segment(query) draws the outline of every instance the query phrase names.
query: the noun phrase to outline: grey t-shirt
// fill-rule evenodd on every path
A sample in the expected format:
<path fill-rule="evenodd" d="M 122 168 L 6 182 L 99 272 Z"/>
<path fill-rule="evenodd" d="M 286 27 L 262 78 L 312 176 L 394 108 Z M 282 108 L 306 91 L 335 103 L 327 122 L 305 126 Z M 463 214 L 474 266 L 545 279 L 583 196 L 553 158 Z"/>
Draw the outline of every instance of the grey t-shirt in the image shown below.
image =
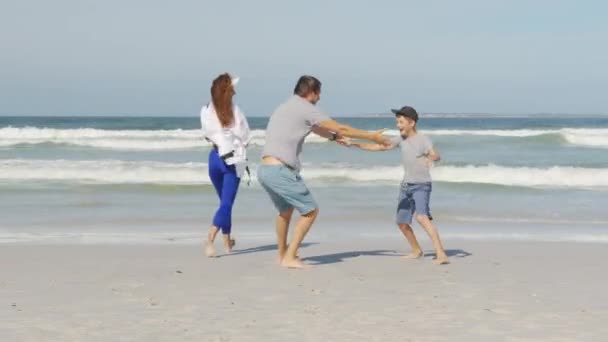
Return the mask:
<path fill-rule="evenodd" d="M 401 150 L 402 160 L 404 171 L 404 175 L 403 182 L 412 183 L 422 183 L 431 182 L 430 167 L 427 159 L 425 156 L 433 147 L 431 140 L 426 136 L 418 133 L 415 135 L 405 139 L 400 136 L 391 139 L 392 143 L 399 146 Z"/>
<path fill-rule="evenodd" d="M 275 157 L 287 165 L 299 171 L 301 168 L 300 156 L 305 138 L 311 131 L 313 127 L 323 121 L 330 120 L 330 117 L 314 105 L 298 95 L 294 95 L 278 107 L 270 117 L 266 131 L 266 139 L 262 155 Z"/>

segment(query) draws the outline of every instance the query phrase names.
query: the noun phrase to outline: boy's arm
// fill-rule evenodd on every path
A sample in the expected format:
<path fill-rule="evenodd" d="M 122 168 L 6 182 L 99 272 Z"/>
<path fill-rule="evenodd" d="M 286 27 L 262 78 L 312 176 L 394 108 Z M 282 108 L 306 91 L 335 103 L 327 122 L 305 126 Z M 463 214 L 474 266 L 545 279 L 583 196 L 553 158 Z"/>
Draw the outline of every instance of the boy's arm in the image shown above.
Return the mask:
<path fill-rule="evenodd" d="M 386 151 L 394 148 L 397 145 L 385 145 L 381 144 L 363 143 L 351 143 L 347 146 L 353 146 L 363 150 L 370 151 Z"/>
<path fill-rule="evenodd" d="M 427 151 L 421 156 L 426 158 L 430 161 L 433 162 L 438 161 L 441 159 L 439 154 L 438 152 L 434 147 L 432 142 L 428 137 L 424 136 L 425 151 Z"/>
<path fill-rule="evenodd" d="M 375 144 L 367 143 L 353 142 L 348 138 L 342 138 L 338 140 L 339 143 L 348 146 L 353 146 L 363 150 L 370 151 L 385 151 L 393 149 L 397 147 L 401 141 L 401 138 L 394 137 L 388 139 L 388 144 Z"/>
<path fill-rule="evenodd" d="M 427 158 L 432 161 L 440 161 L 441 158 L 440 155 L 437 150 L 433 147 L 428 151 L 427 156 Z"/>

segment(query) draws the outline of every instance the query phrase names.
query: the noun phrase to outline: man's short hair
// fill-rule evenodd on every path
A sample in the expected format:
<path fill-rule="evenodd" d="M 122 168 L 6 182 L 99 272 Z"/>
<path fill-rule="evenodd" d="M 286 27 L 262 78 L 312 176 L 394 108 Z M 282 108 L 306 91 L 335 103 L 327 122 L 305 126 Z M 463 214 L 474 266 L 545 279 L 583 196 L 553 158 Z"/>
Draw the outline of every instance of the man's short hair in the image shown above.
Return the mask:
<path fill-rule="evenodd" d="M 317 94 L 321 92 L 321 82 L 316 78 L 312 76 L 308 75 L 302 75 L 299 79 L 294 89 L 294 94 L 303 97 L 305 97 L 311 93 L 315 93 Z"/>

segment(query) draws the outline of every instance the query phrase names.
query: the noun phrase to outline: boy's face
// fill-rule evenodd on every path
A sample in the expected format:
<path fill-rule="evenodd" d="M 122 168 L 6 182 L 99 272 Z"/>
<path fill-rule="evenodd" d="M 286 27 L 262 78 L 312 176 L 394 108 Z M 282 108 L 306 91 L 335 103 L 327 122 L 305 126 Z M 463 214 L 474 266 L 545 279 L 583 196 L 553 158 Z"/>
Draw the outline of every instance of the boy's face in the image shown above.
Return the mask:
<path fill-rule="evenodd" d="M 397 116 L 396 119 L 396 125 L 399 130 L 401 135 L 407 135 L 412 132 L 415 126 L 415 121 L 409 118 L 407 118 L 403 116 Z"/>

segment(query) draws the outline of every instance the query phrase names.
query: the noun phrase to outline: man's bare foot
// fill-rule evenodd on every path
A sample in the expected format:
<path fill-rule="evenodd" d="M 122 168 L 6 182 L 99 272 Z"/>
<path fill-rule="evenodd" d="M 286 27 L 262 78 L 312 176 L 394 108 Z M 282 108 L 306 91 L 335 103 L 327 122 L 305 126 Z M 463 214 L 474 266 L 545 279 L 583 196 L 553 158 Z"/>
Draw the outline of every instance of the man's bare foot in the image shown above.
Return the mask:
<path fill-rule="evenodd" d="M 205 244 L 205 255 L 210 258 L 215 256 L 215 250 L 213 245 L 214 244 L 208 241 Z"/>
<path fill-rule="evenodd" d="M 301 269 L 310 267 L 311 266 L 305 264 L 298 258 L 292 258 L 284 257 L 280 264 L 283 267 L 290 268 L 294 268 Z"/>
<path fill-rule="evenodd" d="M 419 259 L 423 257 L 424 257 L 424 255 L 423 251 L 413 251 L 408 254 L 404 256 L 402 256 L 402 259 Z"/>
<path fill-rule="evenodd" d="M 433 262 L 434 263 L 438 265 L 445 265 L 450 263 L 450 262 L 447 256 L 445 255 L 441 256 L 440 256 L 434 259 Z"/>
<path fill-rule="evenodd" d="M 277 260 L 277 261 L 280 266 L 285 256 L 287 250 L 282 251 L 280 250 L 279 249 Z M 296 255 L 296 258 L 299 259 L 299 255 Z"/>

